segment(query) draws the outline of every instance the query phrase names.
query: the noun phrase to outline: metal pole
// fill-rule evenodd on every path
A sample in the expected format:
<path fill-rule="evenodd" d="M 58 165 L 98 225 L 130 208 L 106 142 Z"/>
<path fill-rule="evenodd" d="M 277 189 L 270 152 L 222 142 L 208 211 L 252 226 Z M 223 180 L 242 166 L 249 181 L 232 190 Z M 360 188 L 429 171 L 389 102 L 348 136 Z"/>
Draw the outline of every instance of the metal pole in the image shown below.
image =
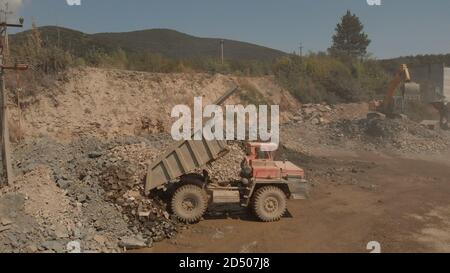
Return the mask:
<path fill-rule="evenodd" d="M 221 46 L 221 62 L 223 66 L 224 63 L 224 40 L 221 40 L 220 44 Z"/>

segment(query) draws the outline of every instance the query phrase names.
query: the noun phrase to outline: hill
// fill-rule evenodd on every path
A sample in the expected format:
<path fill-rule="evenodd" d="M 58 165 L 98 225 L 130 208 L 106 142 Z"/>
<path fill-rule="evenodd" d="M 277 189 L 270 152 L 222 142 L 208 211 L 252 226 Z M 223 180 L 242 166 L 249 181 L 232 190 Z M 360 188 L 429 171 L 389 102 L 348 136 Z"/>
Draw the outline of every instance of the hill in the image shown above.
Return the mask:
<path fill-rule="evenodd" d="M 106 33 L 88 34 L 78 31 L 60 27 L 47 26 L 39 28 L 43 39 L 46 43 L 58 44 L 65 49 L 69 50 L 76 55 L 81 57 L 91 50 L 102 50 L 108 53 L 116 49 L 120 48 L 127 52 L 144 52 L 159 53 L 168 58 L 177 59 L 216 58 L 219 56 L 220 48 L 220 39 L 210 38 L 202 38 L 196 37 L 173 30 L 167 29 L 153 29 L 129 32 L 115 33 Z M 229 60 L 240 60 L 271 61 L 276 58 L 287 54 L 281 51 L 249 43 L 231 40 L 225 40 L 225 58 Z M 23 42 L 30 30 L 13 35 L 10 37 L 13 42 L 19 43 Z"/>
<path fill-rule="evenodd" d="M 380 60 L 381 65 L 388 71 L 392 73 L 396 72 L 401 64 L 407 64 L 411 68 L 415 68 L 427 66 L 432 65 L 441 65 L 450 66 L 450 54 L 429 54 L 427 55 L 405 56 L 392 59 Z"/>

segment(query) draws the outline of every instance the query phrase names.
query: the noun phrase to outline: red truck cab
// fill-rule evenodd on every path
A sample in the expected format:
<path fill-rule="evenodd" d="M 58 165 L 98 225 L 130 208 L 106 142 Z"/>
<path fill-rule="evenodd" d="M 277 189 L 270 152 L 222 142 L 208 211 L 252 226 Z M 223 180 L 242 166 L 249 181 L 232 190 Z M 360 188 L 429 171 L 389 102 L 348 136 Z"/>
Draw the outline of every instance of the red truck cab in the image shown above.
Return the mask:
<path fill-rule="evenodd" d="M 248 165 L 252 167 L 253 173 L 253 178 L 258 179 L 286 179 L 289 177 L 296 177 L 300 179 L 305 179 L 305 172 L 303 169 L 288 161 L 274 161 L 274 152 L 270 152 L 278 145 L 271 143 L 261 143 L 249 142 L 246 146 L 246 150 L 247 154 L 246 159 Z"/>

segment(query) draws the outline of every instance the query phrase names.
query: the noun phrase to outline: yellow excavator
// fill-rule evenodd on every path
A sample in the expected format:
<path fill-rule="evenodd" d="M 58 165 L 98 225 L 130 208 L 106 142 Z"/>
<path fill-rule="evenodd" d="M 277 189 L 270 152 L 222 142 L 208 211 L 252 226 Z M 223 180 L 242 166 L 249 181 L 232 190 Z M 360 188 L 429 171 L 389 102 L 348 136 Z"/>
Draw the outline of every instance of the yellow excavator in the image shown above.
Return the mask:
<path fill-rule="evenodd" d="M 376 100 L 369 102 L 369 109 L 372 113 L 369 113 L 368 117 L 374 117 L 403 118 L 405 117 L 403 113 L 404 109 L 405 96 L 407 93 L 420 92 L 420 85 L 417 83 L 411 81 L 411 75 L 408 68 L 406 64 L 402 64 L 399 70 L 394 78 L 390 83 L 387 92 L 383 101 Z M 398 112 L 394 98 L 397 90 L 402 83 L 402 95 L 401 110 Z"/>

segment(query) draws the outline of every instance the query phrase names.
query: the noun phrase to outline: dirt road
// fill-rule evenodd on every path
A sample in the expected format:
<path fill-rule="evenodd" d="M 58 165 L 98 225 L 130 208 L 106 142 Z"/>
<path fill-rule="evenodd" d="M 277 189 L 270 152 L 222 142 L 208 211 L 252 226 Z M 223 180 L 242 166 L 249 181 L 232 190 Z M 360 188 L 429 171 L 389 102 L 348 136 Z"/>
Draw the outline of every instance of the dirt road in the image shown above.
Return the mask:
<path fill-rule="evenodd" d="M 411 159 L 364 153 L 329 157 L 311 158 L 306 159 L 292 152 L 289 159 L 308 169 L 316 184 L 308 201 L 292 201 L 289 205 L 289 216 L 277 223 L 260 223 L 246 214 L 236 216 L 207 219 L 183 232 L 175 239 L 157 244 L 146 252 L 241 252 L 245 253 L 258 252 L 369 252 L 366 248 L 369 241 L 379 241 L 383 252 L 450 252 L 450 162 L 433 158 Z"/>

